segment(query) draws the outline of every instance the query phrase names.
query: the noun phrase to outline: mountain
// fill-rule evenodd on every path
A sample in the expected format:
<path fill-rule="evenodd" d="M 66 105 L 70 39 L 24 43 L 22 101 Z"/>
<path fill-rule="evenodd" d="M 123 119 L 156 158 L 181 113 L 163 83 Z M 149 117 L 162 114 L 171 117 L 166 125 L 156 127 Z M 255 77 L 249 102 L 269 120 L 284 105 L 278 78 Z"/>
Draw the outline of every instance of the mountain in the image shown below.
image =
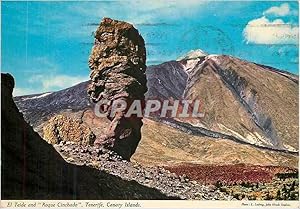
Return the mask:
<path fill-rule="evenodd" d="M 198 50 L 192 50 L 190 51 L 186 54 L 178 58 L 177 61 L 184 60 L 190 60 L 202 58 L 208 56 L 209 54 L 200 49 L 196 49 Z"/>
<path fill-rule="evenodd" d="M 193 99 L 202 99 L 205 116 L 199 123 L 205 128 L 215 131 L 234 136 L 240 140 L 261 146 L 281 150 L 296 151 L 298 148 L 298 84 L 295 76 L 284 75 L 273 70 L 229 56 L 207 56 L 203 62 L 197 64 L 190 73 L 188 84 L 185 89 L 184 98 Z"/>
<path fill-rule="evenodd" d="M 1 187 L 2 185 L 1 199 L 100 199 L 171 199 L 157 190 L 141 185 L 134 181 L 127 181 L 103 171 L 100 171 L 90 166 L 71 164 L 67 163 L 56 150 L 33 131 L 32 127 L 25 122 L 23 116 L 19 111 L 12 98 L 12 93 L 14 85 L 14 78 L 9 74 L 1 74 L 1 120 L 2 124 L 1 129 Z M 83 157 L 81 160 L 88 160 Z"/>
<path fill-rule="evenodd" d="M 132 159 L 147 165 L 169 165 L 181 163 L 208 164 L 235 164 L 240 163 L 262 165 L 281 165 L 293 167 L 297 167 L 298 161 L 298 76 L 266 66 L 250 62 L 226 55 L 209 55 L 201 50 L 196 50 L 174 61 L 165 62 L 159 65 L 149 66 L 146 71 L 148 92 L 146 94 L 146 99 L 187 99 L 192 100 L 199 99 L 202 103 L 203 112 L 205 113 L 203 118 L 159 118 L 155 116 L 143 119 L 144 125 L 142 129 L 142 139 Z M 108 126 L 109 122 L 106 118 L 97 118 L 93 112 L 93 105 L 89 102 L 86 90 L 88 81 L 64 90 L 52 93 L 15 97 L 14 99 L 18 107 L 23 113 L 27 121 L 43 136 L 42 127 L 51 117 L 57 114 L 63 114 L 80 120 L 89 126 L 96 136 L 104 133 L 103 129 Z"/>
<path fill-rule="evenodd" d="M 162 167 L 145 167 L 133 162 L 129 162 L 116 153 L 102 147 L 92 146 L 85 144 L 79 144 L 75 141 L 71 141 L 73 132 L 68 133 L 68 141 L 61 141 L 52 146 L 40 137 L 24 119 L 22 114 L 18 110 L 12 98 L 12 93 L 14 85 L 14 78 L 9 74 L 1 74 L 1 92 L 2 96 L 1 107 L 2 120 L 1 133 L 1 174 L 2 188 L 1 199 L 11 200 L 14 199 L 76 199 L 94 199 L 116 199 L 129 200 L 139 199 L 150 200 L 148 199 L 165 200 L 171 199 L 226 200 L 232 200 L 231 196 L 222 192 L 216 188 L 209 187 L 190 180 L 185 175 L 177 175 L 169 171 Z M 72 129 L 76 129 L 84 124 L 75 122 L 64 117 L 56 116 L 50 125 L 56 125 L 60 134 L 64 131 L 68 131 Z M 36 99 L 45 98 L 45 94 L 32 96 Z M 60 124 L 53 124 L 54 120 Z M 69 123 L 63 123 L 65 119 Z"/>

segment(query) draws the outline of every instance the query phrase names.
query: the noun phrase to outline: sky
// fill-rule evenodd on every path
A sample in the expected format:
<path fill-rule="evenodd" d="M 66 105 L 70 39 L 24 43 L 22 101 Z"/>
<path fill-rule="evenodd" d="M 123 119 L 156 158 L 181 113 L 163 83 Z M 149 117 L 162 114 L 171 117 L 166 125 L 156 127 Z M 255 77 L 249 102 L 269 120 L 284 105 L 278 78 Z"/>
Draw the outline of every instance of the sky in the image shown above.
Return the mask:
<path fill-rule="evenodd" d="M 11 73 L 16 81 L 15 95 L 22 95 L 60 90 L 89 79 L 88 59 L 93 43 L 93 33 L 103 17 L 108 17 L 129 22 L 134 25 L 145 39 L 147 54 L 147 65 L 153 65 L 176 59 L 193 49 L 200 49 L 210 54 L 225 54 L 235 56 L 249 61 L 271 66 L 283 70 L 298 74 L 299 37 L 298 8 L 298 1 L 283 2 L 277 1 L 210 1 L 188 0 L 167 0 L 163 1 L 155 0 L 148 1 L 140 0 L 104 0 L 100 1 L 69 1 L 17 2 L 1 1 L 1 71 Z"/>

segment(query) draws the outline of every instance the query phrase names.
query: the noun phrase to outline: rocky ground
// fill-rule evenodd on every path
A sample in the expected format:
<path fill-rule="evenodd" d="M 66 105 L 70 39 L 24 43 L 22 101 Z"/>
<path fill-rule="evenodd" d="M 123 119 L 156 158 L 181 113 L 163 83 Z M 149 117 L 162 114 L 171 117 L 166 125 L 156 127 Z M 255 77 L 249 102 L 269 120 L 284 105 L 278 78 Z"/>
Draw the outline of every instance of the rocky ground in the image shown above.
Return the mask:
<path fill-rule="evenodd" d="M 298 178 L 292 177 L 284 179 L 274 178 L 271 182 L 267 183 L 244 183 L 232 185 L 223 185 L 221 184 L 217 186 L 221 191 L 225 192 L 230 195 L 239 200 L 243 199 L 254 200 L 299 200 L 299 182 Z"/>
<path fill-rule="evenodd" d="M 89 200 L 107 200 L 112 199 L 131 200 L 138 199 L 142 200 L 179 199 L 178 197 L 173 197 L 167 196 L 156 189 L 144 186 L 134 181 L 127 181 L 119 177 L 89 166 L 79 165 L 67 163 L 56 150 L 36 133 L 29 124 L 25 122 L 23 117 L 16 106 L 12 98 L 12 93 L 14 85 L 14 80 L 11 75 L 1 73 L 1 119 L 2 123 L 1 130 L 1 199 L 10 200 L 21 200 L 25 199 L 36 200 L 60 200 L 64 199 Z"/>
<path fill-rule="evenodd" d="M 118 176 L 125 180 L 132 180 L 142 185 L 157 189 L 168 196 L 178 197 L 182 199 L 211 200 L 229 200 L 234 199 L 229 195 L 222 192 L 214 186 L 207 186 L 201 185 L 196 181 L 189 180 L 185 175 L 177 175 L 161 167 L 144 167 L 137 163 L 129 162 L 123 159 L 112 151 L 102 148 L 98 148 L 94 146 L 88 146 L 80 145 L 70 142 L 62 142 L 53 146 L 68 162 L 79 165 L 86 165 L 106 172 L 113 175 Z"/>
<path fill-rule="evenodd" d="M 241 164 L 231 165 L 223 165 L 219 166 L 215 165 L 202 165 L 185 164 L 165 168 L 179 175 L 186 174 L 188 178 L 196 181 L 204 185 L 213 185 L 221 191 L 226 193 L 235 199 L 240 200 L 244 199 L 251 200 L 299 200 L 299 190 L 298 169 L 279 166 L 265 166 Z"/>

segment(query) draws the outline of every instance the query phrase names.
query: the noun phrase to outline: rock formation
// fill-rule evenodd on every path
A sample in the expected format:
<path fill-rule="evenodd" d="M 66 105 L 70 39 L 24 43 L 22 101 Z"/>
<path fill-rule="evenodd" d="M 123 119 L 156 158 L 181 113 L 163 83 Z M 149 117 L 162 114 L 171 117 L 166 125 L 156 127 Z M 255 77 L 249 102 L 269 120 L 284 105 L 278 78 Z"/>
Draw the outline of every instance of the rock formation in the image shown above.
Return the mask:
<path fill-rule="evenodd" d="M 253 110 L 263 112 L 277 122 L 273 124 L 285 146 L 291 150 L 298 147 L 298 130 L 299 126 L 298 119 L 298 76 L 276 69 L 252 63 L 229 56 L 208 55 L 204 59 L 203 57 L 177 61 L 171 61 L 158 65 L 148 66 L 146 71 L 148 91 L 145 96 L 146 100 L 160 98 L 164 99 L 173 98 L 199 99 L 205 102 L 203 107 L 206 116 L 202 121 L 203 125 L 209 125 L 201 127 L 196 121 L 184 121 L 185 123 L 178 121 L 159 121 L 155 122 L 151 119 L 143 118 L 142 138 L 131 160 L 150 165 L 162 165 L 186 162 L 195 162 L 205 164 L 231 164 L 240 163 L 262 165 L 273 165 L 298 167 L 298 155 L 284 152 L 281 148 L 271 144 L 263 144 L 263 133 L 254 122 L 251 114 L 247 114 L 241 117 L 239 113 L 244 111 L 246 104 L 242 101 L 245 100 Z M 96 136 L 102 135 L 110 122 L 107 118 L 97 117 L 86 93 L 88 82 L 84 82 L 75 86 L 43 96 L 31 95 L 16 97 L 14 99 L 19 108 L 23 113 L 25 117 L 43 137 L 42 127 L 51 116 L 58 113 L 80 119 L 89 126 Z M 224 76 L 224 80 L 216 74 L 211 74 L 211 67 L 218 65 L 220 69 L 230 69 L 238 73 L 240 78 L 244 77 L 256 92 L 256 97 L 243 98 L 238 92 L 232 95 L 231 91 L 239 90 L 235 86 L 240 79 L 233 80 L 233 86 L 224 83 L 231 74 Z M 253 107 L 263 107 L 260 103 L 269 105 L 261 110 Z M 260 98 L 255 103 L 251 102 L 251 98 Z M 247 90 L 245 96 L 254 91 Z M 195 78 L 187 80 L 188 76 Z M 241 74 L 248 73 L 247 77 Z M 278 110 L 281 114 L 275 114 Z M 285 118 L 289 115 L 289 121 Z M 268 146 L 272 148 L 263 149 Z M 212 85 L 213 80 L 216 86 Z M 221 93 L 222 89 L 226 94 Z M 188 97 L 184 97 L 184 92 Z M 274 102 L 269 102 L 270 98 Z M 245 105 L 241 105 L 241 100 Z M 232 111 L 236 109 L 240 111 Z"/>
<path fill-rule="evenodd" d="M 144 95 L 147 90 L 145 72 L 146 52 L 143 39 L 135 28 L 130 24 L 125 22 L 104 18 L 97 29 L 95 35 L 95 42 L 89 60 L 89 66 L 91 70 L 90 78 L 91 82 L 88 88 L 88 93 L 93 102 L 97 102 L 107 100 L 112 102 L 116 100 L 124 100 L 127 104 L 128 108 L 134 99 L 144 101 Z M 120 111 L 115 114 L 111 115 L 111 103 L 106 106 L 109 119 L 111 123 L 106 134 L 96 139 L 95 144 L 99 145 L 103 145 L 110 148 L 118 153 L 125 159 L 129 160 L 131 156 L 134 152 L 141 138 L 142 119 L 134 115 L 129 118 L 124 117 L 124 111 Z"/>
<path fill-rule="evenodd" d="M 78 144 L 87 145 L 93 144 L 94 140 L 95 140 L 95 136 L 89 127 L 88 127 L 84 124 L 80 123 L 80 121 L 74 120 L 70 118 L 63 115 L 57 115 L 53 117 L 48 121 L 48 123 L 43 128 L 44 137 L 43 137 L 48 143 L 53 144 L 57 144 L 61 142 L 62 141 L 70 141 L 74 142 Z"/>
<path fill-rule="evenodd" d="M 22 115 L 18 110 L 12 99 L 12 90 L 15 82 L 10 74 L 2 74 L 1 79 L 1 93 L 2 97 L 1 104 L 2 121 L 1 132 L 1 184 L 2 188 L 1 199 L 7 200 L 34 199 L 41 199 L 46 200 L 57 199 L 99 199 L 145 199 L 199 199 L 211 200 L 215 199 L 228 200 L 232 198 L 216 189 L 213 190 L 203 185 L 198 184 L 183 176 L 178 176 L 161 167 L 147 167 L 145 168 L 138 164 L 124 160 L 113 151 L 88 145 L 83 145 L 73 142 L 56 144 L 52 146 L 46 143 L 24 120 Z"/>
<path fill-rule="evenodd" d="M 92 199 L 166 199 L 170 198 L 162 194 L 157 190 L 143 186 L 133 181 L 127 181 L 115 176 L 81 164 L 81 166 L 66 163 L 60 155 L 53 147 L 45 142 L 25 121 L 14 102 L 12 97 L 12 93 L 14 85 L 14 78 L 9 74 L 1 74 L 1 177 L 1 198 L 6 200 L 13 199 Z M 88 160 L 83 155 L 80 159 L 84 162 Z"/>

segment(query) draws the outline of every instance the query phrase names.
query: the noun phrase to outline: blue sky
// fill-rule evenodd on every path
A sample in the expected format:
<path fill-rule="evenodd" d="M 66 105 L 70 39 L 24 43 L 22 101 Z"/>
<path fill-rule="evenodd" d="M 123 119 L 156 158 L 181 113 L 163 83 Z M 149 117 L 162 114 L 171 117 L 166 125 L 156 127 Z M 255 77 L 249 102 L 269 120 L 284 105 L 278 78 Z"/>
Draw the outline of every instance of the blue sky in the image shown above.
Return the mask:
<path fill-rule="evenodd" d="M 58 1 L 54 2 L 2 2 L 1 9 L 2 28 L 1 33 L 1 45 L 2 49 L 1 64 L 1 72 L 10 72 L 16 78 L 16 87 L 14 94 L 19 95 L 51 91 L 62 89 L 88 79 L 89 71 L 87 62 L 93 41 L 93 32 L 103 17 L 109 17 L 130 22 L 135 25 L 145 39 L 147 51 L 147 64 L 152 65 L 175 59 L 193 49 L 201 49 L 211 54 L 227 54 L 251 61 L 289 71 L 298 75 L 298 29 L 298 2 L 293 2 L 229 1 L 213 1 L 179 0 L 165 1 L 121 0 L 123 1 L 73 2 Z"/>

